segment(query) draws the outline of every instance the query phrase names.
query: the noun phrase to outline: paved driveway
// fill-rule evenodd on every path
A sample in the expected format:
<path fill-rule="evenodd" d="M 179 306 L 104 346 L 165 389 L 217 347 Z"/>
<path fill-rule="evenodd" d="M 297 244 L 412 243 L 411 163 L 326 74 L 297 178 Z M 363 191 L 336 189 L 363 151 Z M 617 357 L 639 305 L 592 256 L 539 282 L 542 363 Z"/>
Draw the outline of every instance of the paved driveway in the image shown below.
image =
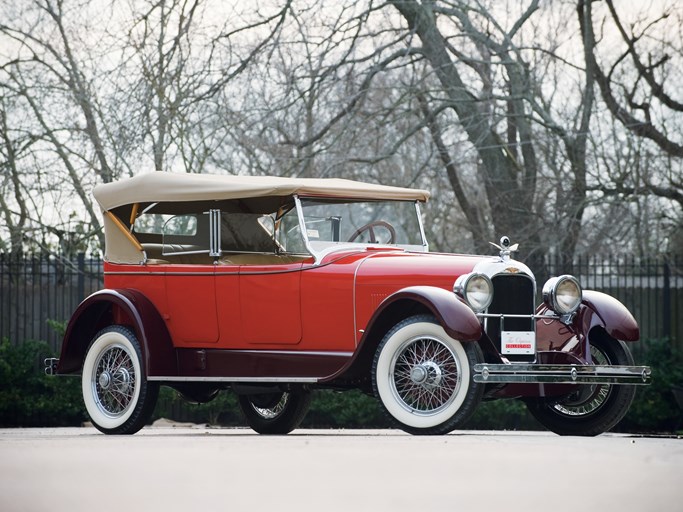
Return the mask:
<path fill-rule="evenodd" d="M 299 430 L 285 437 L 260 436 L 247 429 L 213 429 L 201 427 L 149 427 L 134 436 L 105 436 L 90 428 L 0 430 L 0 508 L 3 512 L 26 511 L 122 512 L 135 511 L 412 511 L 546 511 L 550 512 L 665 511 L 683 510 L 683 440 L 606 435 L 595 438 L 560 437 L 547 433 L 513 432 L 458 432 L 442 437 L 414 437 L 395 431 Z"/>

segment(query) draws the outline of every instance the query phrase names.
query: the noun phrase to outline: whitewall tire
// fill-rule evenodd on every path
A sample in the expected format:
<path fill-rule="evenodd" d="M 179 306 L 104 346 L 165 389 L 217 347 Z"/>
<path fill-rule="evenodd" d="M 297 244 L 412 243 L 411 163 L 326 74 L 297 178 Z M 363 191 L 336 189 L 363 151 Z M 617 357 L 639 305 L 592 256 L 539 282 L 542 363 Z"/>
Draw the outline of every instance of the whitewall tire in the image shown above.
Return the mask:
<path fill-rule="evenodd" d="M 374 390 L 389 417 L 402 429 L 413 434 L 444 434 L 462 425 L 471 415 L 481 400 L 484 386 L 472 381 L 472 366 L 483 361 L 481 349 L 476 342 L 463 343 L 450 337 L 432 315 L 417 315 L 401 321 L 386 334 L 376 351 L 372 373 Z"/>
<path fill-rule="evenodd" d="M 82 392 L 86 409 L 94 426 L 101 431 L 108 434 L 132 434 L 141 429 L 150 418 L 155 406 L 158 395 L 158 384 L 147 382 L 145 373 L 141 363 L 142 357 L 140 344 L 132 330 L 122 326 L 109 326 L 96 334 L 87 351 L 83 366 L 82 377 Z"/>

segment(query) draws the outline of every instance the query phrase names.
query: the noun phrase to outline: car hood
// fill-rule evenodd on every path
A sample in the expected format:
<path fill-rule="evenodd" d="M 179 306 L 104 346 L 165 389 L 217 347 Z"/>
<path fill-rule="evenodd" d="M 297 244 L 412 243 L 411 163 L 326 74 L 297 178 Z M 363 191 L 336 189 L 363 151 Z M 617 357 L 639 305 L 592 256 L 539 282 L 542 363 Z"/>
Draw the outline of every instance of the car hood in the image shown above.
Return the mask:
<path fill-rule="evenodd" d="M 377 252 L 369 255 L 361 260 L 356 272 L 356 285 L 368 284 L 398 287 L 417 285 L 437 286 L 452 291 L 455 280 L 461 275 L 480 269 L 494 269 L 501 261 L 501 257 L 434 253 L 411 253 L 394 251 L 396 252 Z M 516 267 L 518 263 L 508 259 L 507 263 Z"/>

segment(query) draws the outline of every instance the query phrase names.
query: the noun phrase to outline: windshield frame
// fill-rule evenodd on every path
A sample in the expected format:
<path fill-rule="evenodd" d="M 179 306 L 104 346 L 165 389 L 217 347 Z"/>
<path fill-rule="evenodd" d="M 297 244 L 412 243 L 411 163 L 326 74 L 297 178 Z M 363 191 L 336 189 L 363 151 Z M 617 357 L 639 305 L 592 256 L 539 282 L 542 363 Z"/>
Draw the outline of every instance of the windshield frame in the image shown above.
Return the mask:
<path fill-rule="evenodd" d="M 311 197 L 294 195 L 295 208 L 297 212 L 298 221 L 304 244 L 307 250 L 314 258 L 314 264 L 319 265 L 325 256 L 332 253 L 345 250 L 365 250 L 369 248 L 375 249 L 379 248 L 394 249 L 400 249 L 411 252 L 429 252 L 429 245 L 425 233 L 419 201 L 408 201 L 414 204 L 419 230 L 419 235 L 422 242 L 420 245 L 392 244 L 376 244 L 353 242 L 338 242 L 321 250 L 313 247 L 308 237 L 306 226 L 306 221 L 303 208 L 302 199 L 306 199 L 319 200 L 319 197 Z M 380 200 L 377 202 L 396 202 L 391 200 Z M 373 199 L 368 199 L 368 201 L 378 201 Z"/>

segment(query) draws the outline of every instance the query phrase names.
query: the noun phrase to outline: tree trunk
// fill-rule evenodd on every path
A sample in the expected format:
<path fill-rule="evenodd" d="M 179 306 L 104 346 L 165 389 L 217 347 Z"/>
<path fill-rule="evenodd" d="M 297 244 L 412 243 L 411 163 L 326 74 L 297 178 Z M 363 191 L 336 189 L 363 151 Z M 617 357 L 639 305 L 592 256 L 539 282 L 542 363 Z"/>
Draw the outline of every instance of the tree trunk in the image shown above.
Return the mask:
<path fill-rule="evenodd" d="M 448 52 L 446 41 L 438 29 L 434 15 L 427 3 L 420 4 L 414 0 L 390 0 L 422 42 L 422 52 L 430 63 L 459 120 L 469 139 L 476 149 L 482 164 L 480 167 L 496 235 L 507 235 L 515 242 L 520 242 L 527 260 L 534 269 L 544 270 L 545 247 L 540 242 L 538 217 L 533 213 L 533 196 L 535 177 L 533 173 L 525 174 L 508 150 L 504 141 L 496 132 L 486 116 L 481 113 L 478 98 L 468 90 Z"/>

